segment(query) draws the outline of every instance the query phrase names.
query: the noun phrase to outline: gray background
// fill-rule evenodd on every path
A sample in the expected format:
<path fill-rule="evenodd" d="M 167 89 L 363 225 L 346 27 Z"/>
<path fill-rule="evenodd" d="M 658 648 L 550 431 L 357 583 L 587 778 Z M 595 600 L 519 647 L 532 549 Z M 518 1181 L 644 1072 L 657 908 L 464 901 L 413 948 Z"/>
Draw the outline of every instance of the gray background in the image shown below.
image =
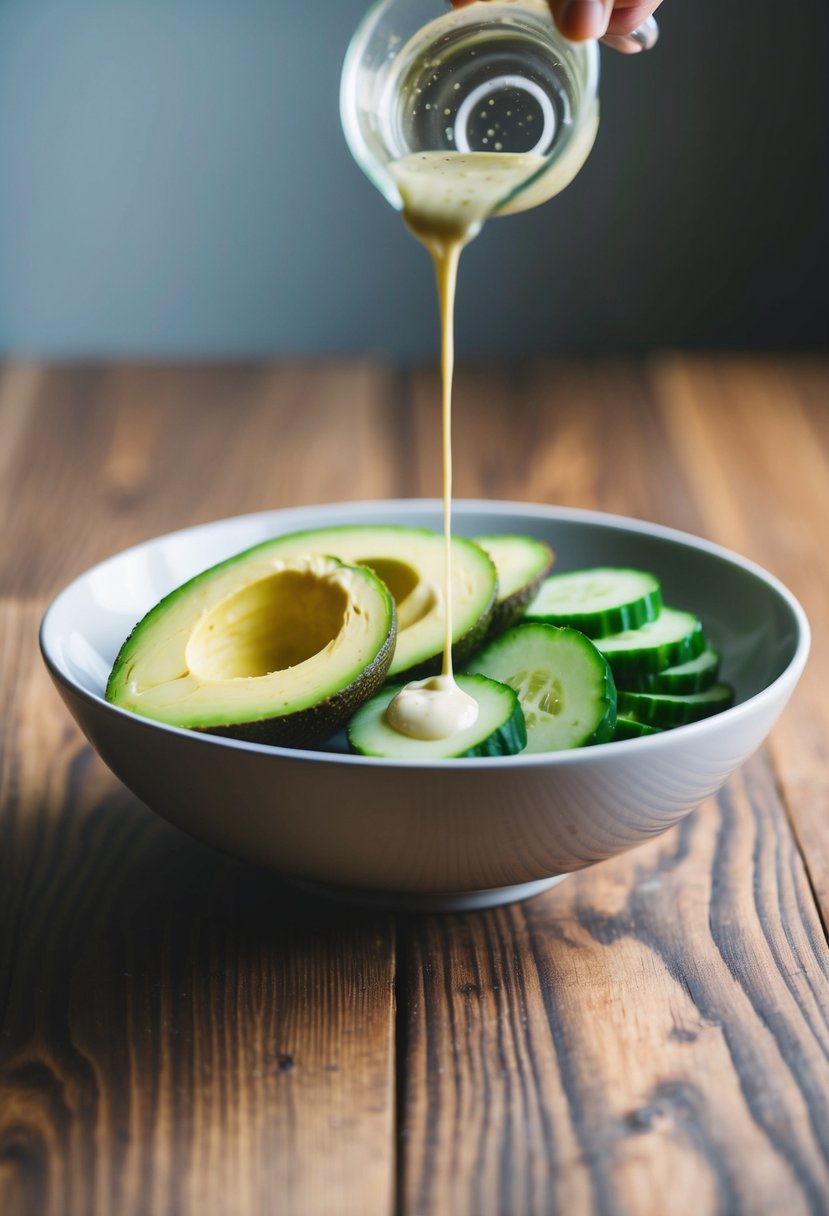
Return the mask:
<path fill-rule="evenodd" d="M 405 359 L 433 358 L 438 332 L 428 257 L 349 159 L 338 125 L 338 75 L 347 40 L 365 4 L 357 0 L 0 0 L 0 353 L 64 356 L 229 357 L 367 352 Z M 464 256 L 459 302 L 459 353 L 468 355 L 647 350 L 656 347 L 812 350 L 825 347 L 827 330 L 826 0 L 666 0 L 660 14 L 663 41 L 652 54 L 628 60 L 603 51 L 602 124 L 596 149 L 576 182 L 558 199 L 530 214 L 493 222 Z"/>

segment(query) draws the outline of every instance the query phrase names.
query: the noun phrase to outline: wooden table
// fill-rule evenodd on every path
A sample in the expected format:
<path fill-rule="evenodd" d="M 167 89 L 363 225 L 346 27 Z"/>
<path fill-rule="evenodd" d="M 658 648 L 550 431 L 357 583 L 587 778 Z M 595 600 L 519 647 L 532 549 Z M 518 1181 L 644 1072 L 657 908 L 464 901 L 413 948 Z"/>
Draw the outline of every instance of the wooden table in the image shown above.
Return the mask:
<path fill-rule="evenodd" d="M 51 688 L 36 649 L 37 625 L 50 596 L 88 565 L 125 546 L 173 528 L 247 511 L 314 501 L 438 494 L 437 378 L 369 363 L 188 368 L 7 366 L 0 374 L 0 577 L 3 758 L 0 827 L 0 1213 L 139 1216 L 452 1214 L 813 1214 L 829 1212 L 829 764 L 829 566 L 829 368 L 824 362 L 661 357 L 649 361 L 464 367 L 458 375 L 456 494 L 597 507 L 688 529 L 730 546 L 773 570 L 800 597 L 815 628 L 813 655 L 799 689 L 763 753 L 678 828 L 641 849 L 582 873 L 528 903 L 467 915 L 396 916 L 319 903 L 178 833 L 126 792 L 91 752 Z"/>

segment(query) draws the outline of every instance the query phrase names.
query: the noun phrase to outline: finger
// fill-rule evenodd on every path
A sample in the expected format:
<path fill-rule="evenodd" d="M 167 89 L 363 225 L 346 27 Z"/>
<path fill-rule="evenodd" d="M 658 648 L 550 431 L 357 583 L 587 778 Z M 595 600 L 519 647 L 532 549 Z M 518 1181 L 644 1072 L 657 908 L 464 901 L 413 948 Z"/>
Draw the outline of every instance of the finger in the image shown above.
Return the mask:
<path fill-rule="evenodd" d="M 624 40 L 624 36 L 628 35 L 659 8 L 661 0 L 614 0 L 578 0 L 548 0 L 558 27 L 564 35 L 573 40 L 600 38 L 615 49 L 633 54 L 641 48 Z M 453 7 L 459 8 L 470 4 L 474 0 L 451 0 Z"/>
<path fill-rule="evenodd" d="M 613 8 L 613 0 L 549 0 L 556 24 L 563 35 L 569 39 L 576 41 L 601 38 L 607 31 Z"/>
<path fill-rule="evenodd" d="M 639 27 L 659 6 L 662 0 L 617 0 L 608 24 L 607 33 L 610 37 L 627 35 Z"/>
<path fill-rule="evenodd" d="M 652 14 L 660 0 L 655 3 L 631 3 L 620 10 L 616 10 L 611 18 L 608 33 L 601 40 L 603 44 L 620 53 L 628 55 L 637 54 L 654 46 L 659 36 L 658 26 Z"/>
<path fill-rule="evenodd" d="M 614 0 L 548 0 L 557 26 L 562 33 L 571 40 L 578 41 L 602 37 L 607 29 L 613 7 Z M 450 0 L 453 7 L 460 8 L 470 4 L 474 0 Z"/>
<path fill-rule="evenodd" d="M 607 35 L 601 39 L 602 44 L 622 54 L 631 55 L 638 54 L 644 49 L 642 45 L 627 35 Z"/>

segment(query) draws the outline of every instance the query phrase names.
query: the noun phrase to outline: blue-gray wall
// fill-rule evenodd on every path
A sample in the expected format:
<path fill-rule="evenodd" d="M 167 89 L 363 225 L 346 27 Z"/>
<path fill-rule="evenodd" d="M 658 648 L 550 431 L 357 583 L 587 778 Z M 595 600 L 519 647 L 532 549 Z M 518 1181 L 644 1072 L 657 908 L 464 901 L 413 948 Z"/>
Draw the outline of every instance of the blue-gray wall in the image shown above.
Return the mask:
<path fill-rule="evenodd" d="M 337 101 L 340 60 L 364 0 L 0 0 L 0 352 L 60 356 L 234 356 L 371 351 L 411 358 L 434 356 L 436 320 L 429 260 L 350 161 L 339 130 Z M 631 61 L 603 52 L 603 120 L 598 145 L 582 174 L 563 196 L 530 215 L 493 222 L 466 255 L 461 284 L 459 350 L 463 354 L 645 349 L 655 346 L 816 348 L 825 344 L 827 319 L 825 0 L 665 0 L 659 50 Z"/>

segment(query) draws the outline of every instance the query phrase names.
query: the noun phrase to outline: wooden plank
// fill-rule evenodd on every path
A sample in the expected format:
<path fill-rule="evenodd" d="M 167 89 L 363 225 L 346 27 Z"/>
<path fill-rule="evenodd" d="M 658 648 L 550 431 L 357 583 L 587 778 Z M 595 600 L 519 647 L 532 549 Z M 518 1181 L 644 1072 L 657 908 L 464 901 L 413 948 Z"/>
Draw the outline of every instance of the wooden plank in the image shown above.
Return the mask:
<path fill-rule="evenodd" d="M 10 521 L 17 542 L 0 550 L 0 589 L 29 596 L 52 592 L 95 561 L 140 540 L 195 523 L 246 512 L 308 503 L 393 496 L 406 473 L 398 455 L 396 382 L 390 373 L 371 363 L 333 363 L 326 365 L 85 368 L 50 368 L 38 373 L 35 392 L 13 367 L 0 372 L 0 402 L 6 475 L 0 482 L 0 514 Z"/>
<path fill-rule="evenodd" d="M 825 555 L 829 530 L 829 372 L 825 366 L 744 359 L 720 361 L 670 359 L 654 364 L 653 377 L 660 399 L 662 413 L 685 478 L 692 484 L 705 534 L 759 562 L 787 584 L 801 602 L 813 626 L 811 658 L 800 684 L 772 736 L 771 745 L 789 811 L 806 858 L 825 922 L 829 924 L 829 855 L 826 812 L 829 807 L 829 709 L 826 692 L 829 675 L 829 638 L 824 624 L 829 620 L 829 567 Z"/>
<path fill-rule="evenodd" d="M 829 670 L 821 647 L 803 721 L 793 706 L 776 732 L 774 754 L 811 869 L 807 874 L 777 791 L 778 774 L 761 755 L 713 801 L 660 841 L 575 878 L 524 906 L 462 918 L 444 917 L 409 923 L 404 949 L 406 984 L 401 1204 L 406 1213 L 583 1213 L 823 1212 L 829 1207 L 826 943 L 810 886 L 825 855 L 826 708 L 817 701 Z M 618 511 L 708 535 L 774 567 L 823 620 L 825 563 L 816 551 L 826 537 L 826 429 L 819 443 L 820 378 L 811 368 L 807 389 L 795 401 L 786 372 L 741 361 L 676 359 L 659 360 L 646 373 L 626 365 L 542 364 L 510 377 L 487 368 L 458 375 L 456 492 Z M 433 493 L 435 377 L 424 372 L 415 381 L 413 398 L 420 487 Z M 802 593 L 815 561 L 824 567 L 810 592 Z"/>
<path fill-rule="evenodd" d="M 661 840 L 569 879 L 556 889 L 523 905 L 460 917 L 433 917 L 409 924 L 405 1041 L 409 1084 L 403 1114 L 403 1210 L 411 1216 L 443 1213 L 507 1216 L 575 1212 L 617 1216 L 705 1216 L 720 1212 L 821 1213 L 829 1208 L 829 992 L 826 986 L 827 948 L 803 867 L 766 763 L 761 757 L 716 802 L 711 801 Z"/>
<path fill-rule="evenodd" d="M 15 458 L 22 444 L 22 436 L 29 426 L 35 408 L 39 387 L 43 378 L 40 368 L 34 363 L 16 363 L 0 368 L 0 488 L 13 475 Z"/>
<path fill-rule="evenodd" d="M 3 698 L 12 697 L 1 722 L 0 869 L 0 1208 L 5 1216 L 47 1216 L 66 1212 L 124 1216 L 263 1213 L 388 1214 L 392 1203 L 394 1090 L 393 1037 L 394 926 L 391 917 L 328 906 L 197 843 L 153 816 L 105 770 L 75 729 L 50 685 L 35 648 L 40 604 L 4 603 L 0 612 Z"/>
<path fill-rule="evenodd" d="M 143 537 L 222 515 L 316 500 L 389 495 L 398 475 L 393 379 L 369 364 L 324 367 L 3 369 L 0 379 L 3 472 L 0 507 L 13 540 L 0 554 L 3 715 L 0 826 L 0 1209 L 7 1216 L 68 1212 L 243 1216 L 274 1209 L 287 1213 L 388 1213 L 392 1204 L 394 1164 L 394 924 L 391 917 L 327 907 L 186 838 L 148 812 L 111 777 L 86 746 L 50 686 L 37 654 L 36 627 L 48 594 L 92 562 Z"/>
<path fill-rule="evenodd" d="M 682 478 L 665 475 L 671 459 L 656 396 L 641 368 L 628 362 L 540 362 L 510 373 L 495 367 L 461 367 L 457 372 L 454 413 L 455 461 L 455 489 L 457 496 L 527 501 L 616 512 L 687 528 L 698 523 L 693 500 Z M 412 447 L 418 493 L 440 493 L 439 388 L 436 374 L 424 370 L 413 377 L 412 401 L 414 440 Z"/>

